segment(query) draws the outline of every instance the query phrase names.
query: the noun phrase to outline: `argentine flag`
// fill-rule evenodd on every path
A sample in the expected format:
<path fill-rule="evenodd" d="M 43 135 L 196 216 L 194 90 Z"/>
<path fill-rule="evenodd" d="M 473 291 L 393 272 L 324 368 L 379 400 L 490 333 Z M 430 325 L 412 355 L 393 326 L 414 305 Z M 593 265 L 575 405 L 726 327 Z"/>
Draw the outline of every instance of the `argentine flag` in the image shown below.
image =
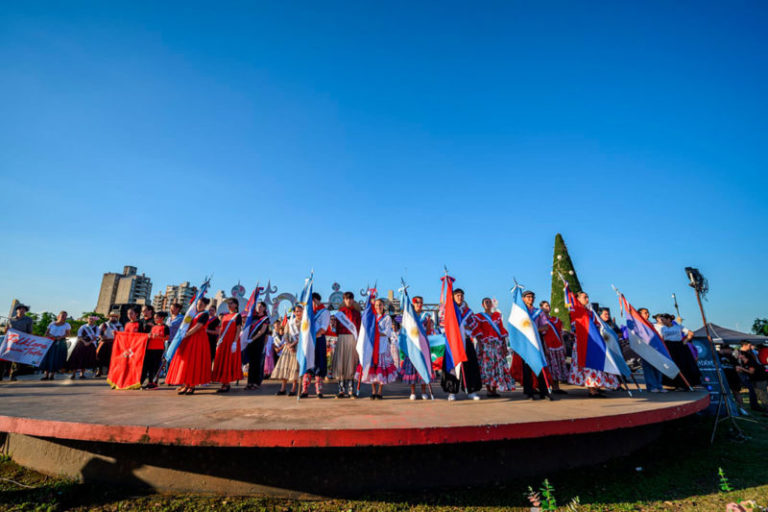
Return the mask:
<path fill-rule="evenodd" d="M 425 383 L 430 382 L 433 377 L 430 347 L 430 343 L 426 334 L 422 323 L 416 314 L 406 289 L 404 287 L 401 302 L 404 307 L 402 315 L 402 319 L 399 342 L 400 348 L 408 357 L 414 367 Z"/>
<path fill-rule="evenodd" d="M 198 313 L 197 310 L 197 303 L 205 294 L 210 284 L 210 280 L 206 278 L 187 310 L 183 319 L 173 339 L 169 344 L 163 356 L 163 357 L 169 364 L 187 332 L 193 320 Z"/>
<path fill-rule="evenodd" d="M 304 375 L 308 369 L 313 369 L 315 366 L 315 330 L 313 304 L 312 300 L 313 284 L 313 273 L 306 283 L 301 295 L 300 303 L 304 308 L 301 321 L 299 341 L 296 355 L 299 368 L 299 376 Z"/>
<path fill-rule="evenodd" d="M 540 374 L 542 370 L 547 364 L 543 353 L 541 340 L 537 329 L 522 299 L 522 287 L 517 285 L 512 289 L 513 296 L 512 307 L 507 320 L 509 327 L 509 347 L 520 356 L 536 375 Z"/>
<path fill-rule="evenodd" d="M 607 348 L 606 353 L 606 373 L 620 374 L 626 377 L 631 377 L 632 373 L 625 361 L 621 350 L 618 337 L 613 329 L 597 315 L 594 315 L 600 326 L 600 332 Z"/>

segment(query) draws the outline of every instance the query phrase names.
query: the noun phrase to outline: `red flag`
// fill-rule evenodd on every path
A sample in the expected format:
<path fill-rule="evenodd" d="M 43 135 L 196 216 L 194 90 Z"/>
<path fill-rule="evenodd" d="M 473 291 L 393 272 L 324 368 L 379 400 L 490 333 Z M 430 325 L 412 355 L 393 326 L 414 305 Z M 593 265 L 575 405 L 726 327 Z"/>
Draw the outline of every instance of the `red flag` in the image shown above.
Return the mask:
<path fill-rule="evenodd" d="M 107 381 L 113 389 L 138 389 L 140 385 L 141 374 L 148 337 L 148 333 L 135 333 L 117 332 L 115 336 Z"/>
<path fill-rule="evenodd" d="M 441 278 L 445 284 L 446 293 L 444 299 L 444 330 L 448 349 L 453 360 L 454 367 L 458 367 L 459 364 L 468 360 L 466 353 L 458 317 L 457 306 L 453 298 L 453 289 L 452 284 L 455 279 L 449 276 Z"/>

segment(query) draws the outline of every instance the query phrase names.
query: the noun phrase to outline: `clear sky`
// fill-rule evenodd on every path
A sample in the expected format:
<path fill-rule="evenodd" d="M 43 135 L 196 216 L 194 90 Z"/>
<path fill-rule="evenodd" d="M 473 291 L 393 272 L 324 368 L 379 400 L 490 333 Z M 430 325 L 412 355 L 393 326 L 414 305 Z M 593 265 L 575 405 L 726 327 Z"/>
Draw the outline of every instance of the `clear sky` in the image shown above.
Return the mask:
<path fill-rule="evenodd" d="M 77 314 L 94 308 L 102 274 L 133 264 L 153 278 L 153 293 L 168 285 L 214 273 L 213 290 L 270 279 L 283 291 L 297 291 L 311 268 L 315 269 L 319 291 L 328 295 L 332 281 L 354 291 L 377 279 L 381 289 L 396 288 L 401 275 L 428 300 L 437 300 L 443 264 L 452 271 L 474 309 L 486 294 L 508 305 L 513 277 L 548 298 L 554 233 L 563 233 L 583 285 L 594 299 L 618 309 L 610 284 L 618 286 L 636 306 L 671 312 L 671 293 L 676 292 L 689 327 L 702 325 L 682 267 L 696 265 L 710 281 L 708 313 L 713 322 L 747 331 L 756 316 L 768 316 L 766 299 L 768 115 L 767 2 L 237 2 L 7 2 L 0 14 L 0 146 L 5 240 L 0 267 L 0 305 L 19 297 L 36 311 L 66 309 Z"/>

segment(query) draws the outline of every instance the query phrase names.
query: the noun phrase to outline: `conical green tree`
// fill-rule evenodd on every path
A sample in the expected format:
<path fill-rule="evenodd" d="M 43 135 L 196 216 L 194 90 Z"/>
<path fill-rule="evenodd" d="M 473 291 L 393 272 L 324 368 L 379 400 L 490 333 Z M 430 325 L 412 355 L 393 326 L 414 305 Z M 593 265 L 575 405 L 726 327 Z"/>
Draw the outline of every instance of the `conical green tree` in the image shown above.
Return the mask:
<path fill-rule="evenodd" d="M 559 318 L 562 322 L 564 329 L 571 330 L 569 313 L 564 301 L 564 286 L 562 278 L 565 278 L 568 282 L 571 290 L 574 294 L 582 291 L 581 286 L 562 236 L 559 232 L 555 238 L 554 253 L 552 270 L 551 305 L 551 314 Z"/>

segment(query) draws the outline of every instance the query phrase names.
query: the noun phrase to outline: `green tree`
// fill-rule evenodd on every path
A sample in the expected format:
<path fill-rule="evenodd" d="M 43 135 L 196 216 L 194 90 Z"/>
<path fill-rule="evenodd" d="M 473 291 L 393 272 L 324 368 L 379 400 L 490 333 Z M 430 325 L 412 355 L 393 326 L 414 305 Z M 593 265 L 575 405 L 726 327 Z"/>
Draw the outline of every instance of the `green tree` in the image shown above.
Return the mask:
<path fill-rule="evenodd" d="M 45 335 L 48 325 L 56 320 L 56 314 L 49 312 L 44 312 L 38 315 L 33 313 L 34 314 L 27 314 L 34 317 L 36 320 L 33 325 L 33 334 L 41 336 Z"/>
<path fill-rule="evenodd" d="M 757 318 L 754 322 L 752 328 L 753 333 L 760 335 L 768 336 L 768 319 L 764 318 Z"/>
<path fill-rule="evenodd" d="M 564 287 L 561 275 L 568 281 L 570 289 L 574 294 L 582 291 L 582 289 L 574 268 L 562 235 L 558 233 L 555 238 L 554 253 L 552 271 L 552 277 L 551 298 L 550 302 L 552 310 L 551 314 L 559 318 L 562 322 L 564 329 L 571 330 L 570 319 L 568 310 L 565 304 L 564 293 Z"/>

